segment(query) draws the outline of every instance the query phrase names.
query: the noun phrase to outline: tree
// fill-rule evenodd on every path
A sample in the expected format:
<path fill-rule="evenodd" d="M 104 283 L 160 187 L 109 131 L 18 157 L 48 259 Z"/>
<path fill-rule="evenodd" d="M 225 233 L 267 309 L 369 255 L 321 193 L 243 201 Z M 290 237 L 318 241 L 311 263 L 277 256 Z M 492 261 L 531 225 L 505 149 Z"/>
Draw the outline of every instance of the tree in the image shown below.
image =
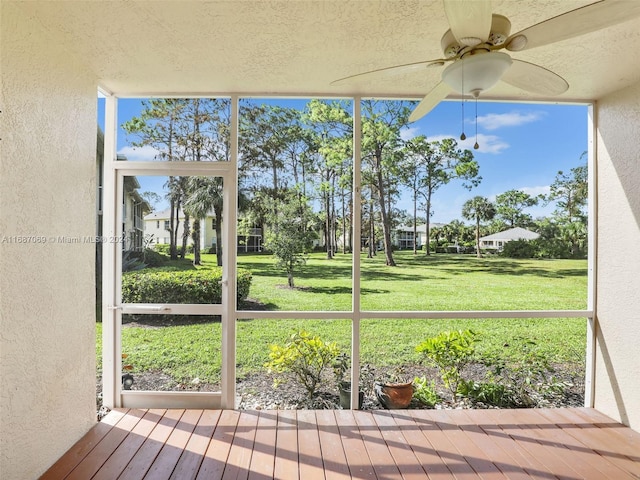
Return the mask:
<path fill-rule="evenodd" d="M 570 169 L 570 173 L 566 174 L 561 171 L 558 172 L 554 181 L 550 188 L 550 192 L 546 198 L 547 202 L 556 201 L 556 207 L 555 216 L 569 223 L 576 221 L 583 221 L 587 218 L 584 209 L 587 203 L 588 195 L 588 173 L 587 164 Z"/>
<path fill-rule="evenodd" d="M 528 194 L 520 190 L 513 189 L 496 196 L 495 206 L 496 208 L 496 216 L 499 220 L 503 220 L 510 228 L 519 227 L 525 228 L 529 227 L 532 222 L 532 216 L 523 212 L 525 209 L 534 206 L 538 204 L 539 199 Z"/>
<path fill-rule="evenodd" d="M 429 142 L 425 136 L 421 135 L 408 140 L 405 145 L 404 151 L 409 159 L 410 165 L 407 172 L 410 176 L 402 175 L 405 185 L 412 189 L 414 201 L 414 213 L 417 196 L 421 196 L 424 200 L 426 223 L 426 255 L 430 255 L 430 218 L 432 214 L 432 203 L 433 195 L 440 187 L 449 183 L 455 179 L 467 180 L 462 185 L 469 190 L 479 184 L 482 179 L 479 175 L 479 165 L 474 159 L 471 151 L 458 149 L 456 141 L 452 138 Z"/>
<path fill-rule="evenodd" d="M 397 179 L 397 174 L 402 140 L 400 134 L 401 129 L 407 124 L 413 102 L 364 100 L 362 104 L 363 116 L 362 122 L 363 140 L 362 152 L 364 163 L 368 166 L 369 176 L 363 170 L 363 183 L 368 177 L 372 191 L 371 198 L 377 200 L 381 220 L 385 258 L 387 266 L 396 266 L 392 255 L 391 234 L 391 212 L 389 211 L 390 193 L 393 189 L 390 181 Z"/>
<path fill-rule="evenodd" d="M 550 189 L 550 193 L 546 198 L 547 203 L 556 201 L 556 209 L 554 213 L 554 217 L 560 228 L 562 241 L 566 242 L 570 257 L 583 256 L 586 250 L 587 238 L 587 214 L 585 210 L 588 199 L 588 168 L 586 164 L 572 168 L 568 174 L 559 171 Z"/>
<path fill-rule="evenodd" d="M 321 199 L 321 206 L 323 210 L 325 223 L 324 228 L 327 259 L 331 259 L 336 251 L 336 230 L 338 223 L 336 216 L 336 193 L 338 193 L 342 204 L 342 222 L 343 252 L 345 248 L 347 226 L 345 220 L 345 202 L 350 199 L 352 143 L 352 118 L 347 109 L 347 104 L 343 101 L 328 102 L 314 99 L 307 104 L 304 116 L 304 121 L 312 135 L 318 158 L 315 167 L 319 181 L 316 185 L 316 189 Z"/>
<path fill-rule="evenodd" d="M 476 196 L 463 204 L 462 215 L 465 219 L 474 220 L 476 225 L 476 247 L 477 257 L 481 259 L 480 240 L 480 230 L 481 222 L 489 221 L 494 217 L 496 212 L 493 203 L 489 201 L 486 197 Z"/>
<path fill-rule="evenodd" d="M 289 287 L 294 288 L 294 276 L 306 263 L 308 253 L 311 249 L 313 240 L 316 235 L 307 225 L 311 216 L 310 210 L 306 202 L 302 207 L 296 200 L 295 193 L 290 192 L 283 200 L 270 200 L 279 203 L 268 209 L 269 222 L 271 226 L 265 237 L 264 246 L 273 253 L 276 260 L 276 266 L 286 272 Z"/>
<path fill-rule="evenodd" d="M 162 197 L 158 194 L 156 192 L 150 191 L 146 191 L 141 193 L 141 197 L 148 203 L 151 208 L 151 212 L 155 211 L 156 205 L 162 201 Z"/>
<path fill-rule="evenodd" d="M 122 128 L 129 134 L 135 136 L 138 140 L 131 143 L 134 147 L 151 146 L 156 150 L 158 159 L 169 161 L 183 161 L 185 157 L 185 152 L 178 140 L 178 126 L 185 104 L 185 100 L 179 99 L 154 99 L 142 102 L 142 111 L 140 117 L 135 117 L 123 124 Z M 172 259 L 177 259 L 177 232 L 179 225 L 180 194 L 175 188 L 174 177 L 170 177 L 168 182 L 170 204 L 170 255 Z"/>
<path fill-rule="evenodd" d="M 194 256 L 193 265 L 201 265 L 201 249 L 200 240 L 201 232 L 200 227 L 202 220 L 207 218 L 209 212 L 214 211 L 216 226 L 216 249 L 218 265 L 222 264 L 221 226 L 222 214 L 222 182 L 220 178 L 216 177 L 193 176 L 188 178 L 188 182 L 186 190 L 187 197 L 184 206 L 185 214 L 189 214 L 193 219 L 193 230 L 192 235 Z"/>

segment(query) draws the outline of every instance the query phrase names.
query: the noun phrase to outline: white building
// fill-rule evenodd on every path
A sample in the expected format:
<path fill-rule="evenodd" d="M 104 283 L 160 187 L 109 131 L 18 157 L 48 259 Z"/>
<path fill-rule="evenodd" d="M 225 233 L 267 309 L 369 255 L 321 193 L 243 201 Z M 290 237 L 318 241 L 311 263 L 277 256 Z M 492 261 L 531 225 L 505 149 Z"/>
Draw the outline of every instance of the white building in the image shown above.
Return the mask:
<path fill-rule="evenodd" d="M 480 238 L 480 248 L 483 249 L 501 251 L 506 243 L 516 240 L 535 240 L 541 236 L 537 233 L 520 227 L 516 227 L 504 231 L 481 237 Z"/>

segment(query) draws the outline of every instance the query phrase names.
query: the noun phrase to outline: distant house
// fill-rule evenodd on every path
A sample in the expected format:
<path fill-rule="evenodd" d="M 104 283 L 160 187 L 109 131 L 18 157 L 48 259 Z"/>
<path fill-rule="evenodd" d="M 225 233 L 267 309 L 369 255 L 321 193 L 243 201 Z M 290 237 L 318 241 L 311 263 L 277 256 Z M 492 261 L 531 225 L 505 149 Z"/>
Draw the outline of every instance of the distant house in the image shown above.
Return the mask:
<path fill-rule="evenodd" d="M 506 243 L 515 240 L 533 240 L 539 238 L 539 234 L 520 227 L 516 227 L 507 230 L 482 237 L 480 237 L 480 248 L 483 249 L 501 251 Z"/>
<path fill-rule="evenodd" d="M 150 213 L 144 217 L 145 229 L 145 234 L 153 236 L 152 244 L 170 244 L 170 209 Z M 238 252 L 257 252 L 262 251 L 262 228 L 249 228 L 246 235 L 238 235 Z M 215 217 L 213 213 L 209 213 L 206 217 L 200 221 L 200 244 L 202 249 L 207 249 L 216 246 Z M 184 230 L 184 213 L 181 211 L 179 215 L 179 223 L 177 231 L 178 239 L 178 246 L 182 246 L 182 238 Z M 190 234 L 187 243 L 189 245 L 194 244 Z M 190 229 L 193 230 L 192 219 L 190 219 Z"/>
<path fill-rule="evenodd" d="M 147 200 L 143 199 L 138 191 L 140 185 L 137 179 L 131 175 L 124 178 L 123 219 L 124 250 L 131 251 L 141 251 L 144 247 L 145 227 L 143 219 L 145 214 L 152 210 Z"/>
<path fill-rule="evenodd" d="M 414 227 L 409 225 L 400 225 L 392 233 L 392 244 L 399 249 L 413 249 L 414 231 Z M 417 249 L 421 249 L 426 242 L 426 224 L 421 224 L 416 226 L 415 236 Z M 441 223 L 430 223 L 430 229 L 439 228 L 445 225 Z M 432 233 L 431 240 L 434 240 Z"/>

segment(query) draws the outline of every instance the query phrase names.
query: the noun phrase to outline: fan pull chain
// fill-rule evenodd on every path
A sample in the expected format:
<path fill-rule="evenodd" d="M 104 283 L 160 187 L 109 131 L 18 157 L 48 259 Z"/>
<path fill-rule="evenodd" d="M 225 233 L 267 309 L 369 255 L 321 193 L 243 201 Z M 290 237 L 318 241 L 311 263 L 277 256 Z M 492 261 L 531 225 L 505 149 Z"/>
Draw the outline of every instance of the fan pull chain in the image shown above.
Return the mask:
<path fill-rule="evenodd" d="M 475 132 L 476 140 L 473 148 L 476 150 L 479 149 L 478 138 L 478 123 L 477 106 L 478 100 L 476 96 L 475 101 Z"/>

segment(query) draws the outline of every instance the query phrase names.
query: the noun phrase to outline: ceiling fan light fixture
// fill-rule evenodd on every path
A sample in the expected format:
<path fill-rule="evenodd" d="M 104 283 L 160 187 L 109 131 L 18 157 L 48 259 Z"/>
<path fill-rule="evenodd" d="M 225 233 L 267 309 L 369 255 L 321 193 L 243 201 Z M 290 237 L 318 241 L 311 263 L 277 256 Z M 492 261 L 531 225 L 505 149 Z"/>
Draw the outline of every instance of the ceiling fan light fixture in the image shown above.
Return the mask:
<path fill-rule="evenodd" d="M 462 95 L 472 93 L 475 97 L 479 93 L 487 90 L 491 88 L 500 80 L 502 76 L 512 63 L 511 57 L 507 54 L 499 52 L 488 52 L 469 56 L 461 59 L 448 66 L 442 73 L 442 80 L 454 90 Z"/>

